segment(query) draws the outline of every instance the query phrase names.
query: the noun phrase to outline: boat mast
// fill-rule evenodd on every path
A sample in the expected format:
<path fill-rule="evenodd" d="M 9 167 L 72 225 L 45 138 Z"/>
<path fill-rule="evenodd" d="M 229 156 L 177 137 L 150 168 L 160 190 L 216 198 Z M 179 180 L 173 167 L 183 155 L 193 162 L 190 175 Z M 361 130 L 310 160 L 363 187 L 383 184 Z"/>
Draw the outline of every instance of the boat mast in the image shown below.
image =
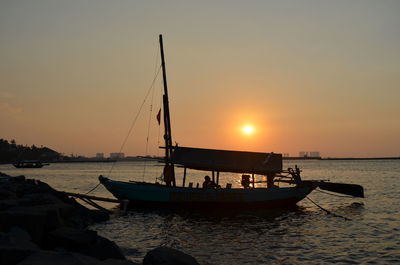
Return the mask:
<path fill-rule="evenodd" d="M 164 55 L 163 43 L 163 39 L 161 33 L 159 36 L 160 49 L 161 57 L 161 62 L 163 77 L 164 95 L 163 95 L 164 123 L 165 135 L 164 133 L 165 148 L 166 152 L 165 153 L 165 161 L 167 165 L 170 164 L 170 160 L 172 152 L 172 137 L 171 132 L 170 115 L 169 108 L 168 91 L 167 82 L 166 71 Z"/>

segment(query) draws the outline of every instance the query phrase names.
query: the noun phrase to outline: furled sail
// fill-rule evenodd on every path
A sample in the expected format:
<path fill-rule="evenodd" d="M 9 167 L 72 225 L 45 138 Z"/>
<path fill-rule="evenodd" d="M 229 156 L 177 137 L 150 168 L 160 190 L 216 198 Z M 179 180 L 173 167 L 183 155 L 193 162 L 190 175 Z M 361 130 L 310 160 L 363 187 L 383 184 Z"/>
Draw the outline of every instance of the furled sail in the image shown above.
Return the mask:
<path fill-rule="evenodd" d="M 183 147 L 174 147 L 174 148 L 171 158 L 171 162 L 175 164 L 179 164 L 187 168 L 210 171 L 243 173 L 252 173 L 265 175 L 271 173 L 282 172 L 282 154 L 266 153 L 220 150 Z"/>

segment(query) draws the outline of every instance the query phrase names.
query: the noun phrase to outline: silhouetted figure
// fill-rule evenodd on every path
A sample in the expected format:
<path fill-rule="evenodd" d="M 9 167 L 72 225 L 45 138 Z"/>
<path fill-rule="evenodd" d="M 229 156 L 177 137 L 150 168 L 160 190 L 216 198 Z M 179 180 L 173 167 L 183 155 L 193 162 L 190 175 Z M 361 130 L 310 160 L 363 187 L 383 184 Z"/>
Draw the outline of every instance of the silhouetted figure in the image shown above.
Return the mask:
<path fill-rule="evenodd" d="M 164 181 L 166 184 L 166 186 L 171 187 L 172 185 L 175 186 L 174 168 L 172 165 L 165 165 L 163 173 L 164 177 Z"/>
<path fill-rule="evenodd" d="M 269 174 L 267 174 L 267 188 L 270 188 L 275 187 L 274 182 L 275 174 L 271 173 Z"/>
<path fill-rule="evenodd" d="M 250 188 L 250 175 L 242 175 L 241 184 L 244 188 Z"/>
<path fill-rule="evenodd" d="M 301 179 L 300 173 L 301 171 L 297 166 L 296 164 L 295 166 L 295 170 L 291 169 L 293 168 L 288 168 L 289 174 L 292 175 L 294 182 L 300 184 L 302 180 Z"/>
<path fill-rule="evenodd" d="M 211 180 L 209 176 L 208 175 L 203 178 L 205 179 L 202 186 L 204 188 L 219 188 L 220 186 L 215 183 L 215 182 Z"/>

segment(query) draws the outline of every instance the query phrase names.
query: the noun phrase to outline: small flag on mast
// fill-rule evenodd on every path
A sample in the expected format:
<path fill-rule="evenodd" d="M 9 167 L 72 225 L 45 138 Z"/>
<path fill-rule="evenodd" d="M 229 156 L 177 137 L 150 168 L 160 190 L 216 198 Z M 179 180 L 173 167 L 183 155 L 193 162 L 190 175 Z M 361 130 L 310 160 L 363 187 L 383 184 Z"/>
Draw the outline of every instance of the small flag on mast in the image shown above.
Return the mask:
<path fill-rule="evenodd" d="M 160 125 L 161 121 L 161 107 L 156 117 L 159 125 Z"/>

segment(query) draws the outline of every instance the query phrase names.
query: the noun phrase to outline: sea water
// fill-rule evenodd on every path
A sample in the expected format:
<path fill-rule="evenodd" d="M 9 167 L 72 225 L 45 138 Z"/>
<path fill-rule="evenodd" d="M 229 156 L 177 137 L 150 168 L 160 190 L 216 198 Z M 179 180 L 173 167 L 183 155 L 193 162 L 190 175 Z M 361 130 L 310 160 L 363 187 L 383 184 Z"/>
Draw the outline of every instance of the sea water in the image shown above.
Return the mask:
<path fill-rule="evenodd" d="M 207 212 L 185 211 L 141 210 L 130 211 L 126 214 L 92 226 L 99 234 L 116 242 L 131 261 L 141 262 L 146 252 L 159 246 L 169 246 L 180 250 L 193 256 L 202 264 L 328 264 L 332 263 L 345 264 L 400 264 L 400 160 L 336 161 L 314 160 L 284 161 L 284 168 L 292 167 L 296 164 L 303 170 L 302 179 L 329 180 L 335 182 L 353 183 L 362 185 L 365 189 L 366 198 L 354 198 L 338 197 L 315 191 L 309 195 L 310 199 L 331 213 L 329 214 L 315 205 L 307 198 L 300 202 L 297 209 L 277 211 L 216 211 L 210 208 Z M 99 175 L 104 175 L 116 180 L 130 180 L 156 182 L 162 171 L 162 166 L 154 162 L 119 162 L 114 163 L 55 163 L 40 169 L 17 169 L 10 165 L 0 165 L 0 172 L 15 176 L 20 175 L 41 180 L 60 190 L 81 193 L 86 193 L 97 185 Z M 223 187 L 229 182 L 235 187 L 240 187 L 240 174 L 231 174 L 225 173 L 220 175 L 220 183 Z M 186 183 L 201 184 L 206 172 L 199 172 L 188 170 Z M 89 194 L 93 195 L 113 198 L 111 194 L 101 185 Z M 177 169 L 177 183 L 181 186 L 183 170 Z M 102 204 L 107 207 L 113 207 L 113 204 Z"/>

